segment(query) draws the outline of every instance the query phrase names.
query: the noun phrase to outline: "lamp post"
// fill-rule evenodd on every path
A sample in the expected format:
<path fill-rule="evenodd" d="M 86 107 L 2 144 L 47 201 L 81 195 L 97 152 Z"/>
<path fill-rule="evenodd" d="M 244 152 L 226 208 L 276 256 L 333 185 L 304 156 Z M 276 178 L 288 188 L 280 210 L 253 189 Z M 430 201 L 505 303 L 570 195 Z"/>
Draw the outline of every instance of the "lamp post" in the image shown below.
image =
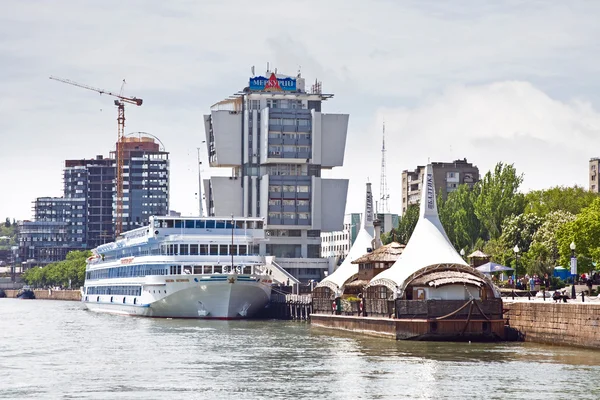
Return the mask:
<path fill-rule="evenodd" d="M 465 251 L 463 247 L 460 251 L 461 259 L 462 257 L 464 261 Z"/>
<path fill-rule="evenodd" d="M 576 279 L 577 273 L 577 260 L 575 254 L 576 245 L 575 245 L 574 241 L 570 243 L 571 255 L 571 266 L 572 286 L 572 290 L 571 297 L 572 299 L 576 299 L 575 279 Z"/>
<path fill-rule="evenodd" d="M 516 285 L 516 280 L 518 264 L 519 253 L 520 249 L 519 249 L 518 245 L 515 245 L 513 249 L 513 250 L 515 254 L 515 269 L 513 273 L 513 280 L 515 287 Z"/>

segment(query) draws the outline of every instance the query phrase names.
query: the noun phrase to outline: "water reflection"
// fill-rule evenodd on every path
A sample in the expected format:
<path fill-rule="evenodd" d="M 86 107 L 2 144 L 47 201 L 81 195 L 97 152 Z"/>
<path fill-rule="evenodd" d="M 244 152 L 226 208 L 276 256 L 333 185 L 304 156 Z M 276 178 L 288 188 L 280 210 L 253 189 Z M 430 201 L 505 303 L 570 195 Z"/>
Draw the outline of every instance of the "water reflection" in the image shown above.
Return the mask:
<path fill-rule="evenodd" d="M 455 399 L 459 398 L 524 399 L 574 397 L 578 399 L 598 399 L 600 395 L 596 386 L 590 386 L 590 377 L 600 377 L 600 352 L 596 351 L 517 343 L 481 344 L 395 341 L 312 327 L 307 323 L 272 321 L 200 321 L 134 318 L 86 312 L 76 303 L 3 299 L 0 303 L 0 370 L 5 371 L 0 386 L 0 398 L 118 398 L 135 399 L 254 398 L 383 399 L 408 398 Z"/>

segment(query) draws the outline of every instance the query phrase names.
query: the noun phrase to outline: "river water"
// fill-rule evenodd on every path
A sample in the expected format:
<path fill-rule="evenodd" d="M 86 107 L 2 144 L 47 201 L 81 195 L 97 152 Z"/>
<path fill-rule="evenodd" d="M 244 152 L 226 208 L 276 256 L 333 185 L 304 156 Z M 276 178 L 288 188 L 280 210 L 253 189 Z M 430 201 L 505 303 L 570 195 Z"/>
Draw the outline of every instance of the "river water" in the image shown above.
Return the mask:
<path fill-rule="evenodd" d="M 517 343 L 485 344 L 467 344 L 393 341 L 320 329 L 303 322 L 273 321 L 205 321 L 135 318 L 89 312 L 78 302 L 0 299 L 0 398 L 85 399 L 353 399 L 596 399 L 600 398 L 600 351 Z"/>

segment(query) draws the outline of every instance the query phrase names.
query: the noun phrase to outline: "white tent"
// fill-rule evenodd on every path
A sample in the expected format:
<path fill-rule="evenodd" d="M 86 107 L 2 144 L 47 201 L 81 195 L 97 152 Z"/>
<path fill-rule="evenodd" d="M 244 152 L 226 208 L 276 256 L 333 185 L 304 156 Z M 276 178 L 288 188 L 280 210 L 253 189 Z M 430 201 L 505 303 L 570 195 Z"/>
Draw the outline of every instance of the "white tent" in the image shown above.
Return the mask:
<path fill-rule="evenodd" d="M 365 212 L 362 217 L 361 226 L 356 238 L 348 254 L 342 263 L 333 273 L 322 280 L 316 287 L 329 287 L 338 296 L 342 294 L 344 285 L 355 275 L 358 274 L 359 264 L 352 264 L 352 262 L 367 253 L 372 246 L 372 242 L 374 235 L 374 227 L 373 222 L 374 218 L 373 211 L 373 202 L 371 190 L 371 184 L 367 183 L 366 197 L 365 202 Z"/>
<path fill-rule="evenodd" d="M 388 269 L 375 276 L 367 287 L 384 285 L 393 291 L 395 298 L 403 296 L 405 288 L 413 279 L 430 271 L 443 269 L 456 271 L 465 274 L 475 275 L 479 282 L 486 279 L 482 273 L 469 266 L 457 252 L 449 240 L 439 219 L 436 202 L 432 168 L 430 163 L 426 168 L 422 188 L 419 219 L 412 235 L 399 259 Z M 494 294 L 499 298 L 499 293 Z"/>

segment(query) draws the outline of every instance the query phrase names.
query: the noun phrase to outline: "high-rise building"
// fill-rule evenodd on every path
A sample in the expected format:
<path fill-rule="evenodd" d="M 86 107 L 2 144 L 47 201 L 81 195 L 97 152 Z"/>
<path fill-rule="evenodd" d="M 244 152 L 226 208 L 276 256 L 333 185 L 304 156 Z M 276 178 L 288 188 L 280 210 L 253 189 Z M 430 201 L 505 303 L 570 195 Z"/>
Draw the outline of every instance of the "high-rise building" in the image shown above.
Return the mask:
<path fill-rule="evenodd" d="M 434 177 L 436 197 L 441 192 L 445 200 L 449 193 L 456 190 L 459 185 L 466 184 L 472 187 L 475 183 L 479 181 L 479 168 L 471 163 L 469 163 L 465 157 L 463 160 L 456 160 L 452 162 L 436 162 L 432 163 Z M 402 211 L 404 213 L 409 205 L 418 204 L 420 199 L 423 176 L 425 170 L 425 166 L 419 166 L 413 171 L 404 170 L 402 173 Z"/>
<path fill-rule="evenodd" d="M 74 246 L 69 237 L 68 232 L 68 223 L 63 221 L 18 221 L 18 258 L 22 265 L 23 270 L 33 266 L 42 266 L 54 262 L 63 260 L 68 252 L 74 250 L 81 250 L 81 247 Z"/>
<path fill-rule="evenodd" d="M 83 207 L 85 219 L 84 225 L 85 241 L 88 248 L 94 248 L 104 243 L 114 240 L 113 205 L 113 198 L 115 194 L 115 160 L 98 155 L 93 159 L 65 160 L 64 179 L 64 198 L 69 199 L 84 199 Z"/>
<path fill-rule="evenodd" d="M 210 115 L 205 115 L 206 143 L 211 167 L 228 167 L 233 170 L 230 177 L 212 177 L 204 182 L 208 215 L 221 216 L 249 216 L 265 218 L 269 240 L 260 247 L 261 254 L 275 256 L 277 263 L 301 280 L 320 279 L 328 266 L 327 260 L 321 258 L 321 232 L 342 230 L 348 184 L 347 179 L 323 179 L 320 171 L 343 165 L 349 115 L 322 113 L 322 104 L 334 95 L 321 93 L 321 83 L 316 83 L 310 91 L 306 91 L 304 78 L 299 74 L 293 78 L 268 71 L 266 76 L 252 76 L 247 87 L 230 98 L 213 105 Z"/>
<path fill-rule="evenodd" d="M 40 197 L 35 200 L 34 205 L 34 213 L 35 221 L 40 222 L 66 222 L 66 236 L 70 247 L 82 249 L 87 247 L 86 237 L 87 229 L 86 217 L 85 212 L 86 202 L 84 198 L 68 198 Z"/>
<path fill-rule="evenodd" d="M 600 185 L 599 183 L 598 172 L 600 168 L 600 158 L 591 158 L 589 162 L 589 191 L 596 193 L 600 193 Z"/>
<path fill-rule="evenodd" d="M 161 143 L 155 138 L 141 135 L 137 137 L 123 137 L 123 155 L 124 159 L 123 172 L 123 218 L 122 227 L 124 232 L 149 224 L 150 215 L 167 215 L 169 208 L 169 153 L 165 151 Z M 112 208 L 116 211 L 116 202 Z"/>

